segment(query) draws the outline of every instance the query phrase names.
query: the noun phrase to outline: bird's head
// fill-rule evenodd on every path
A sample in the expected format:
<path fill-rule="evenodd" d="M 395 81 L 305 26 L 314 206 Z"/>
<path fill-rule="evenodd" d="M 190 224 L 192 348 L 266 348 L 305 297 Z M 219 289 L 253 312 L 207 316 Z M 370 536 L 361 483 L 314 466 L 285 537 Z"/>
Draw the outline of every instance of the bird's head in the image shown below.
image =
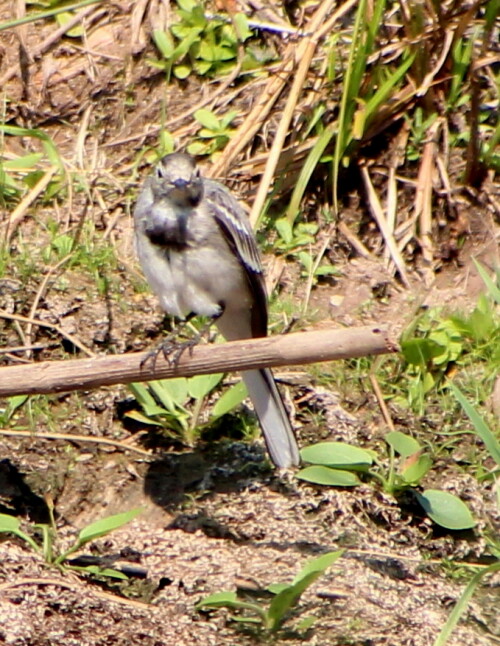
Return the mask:
<path fill-rule="evenodd" d="M 153 179 L 153 191 L 159 197 L 168 199 L 178 206 L 184 208 L 192 208 L 197 206 L 200 202 L 203 196 L 203 184 L 199 170 L 196 166 L 194 159 L 190 155 L 183 153 L 173 153 L 162 158 L 155 168 Z"/>

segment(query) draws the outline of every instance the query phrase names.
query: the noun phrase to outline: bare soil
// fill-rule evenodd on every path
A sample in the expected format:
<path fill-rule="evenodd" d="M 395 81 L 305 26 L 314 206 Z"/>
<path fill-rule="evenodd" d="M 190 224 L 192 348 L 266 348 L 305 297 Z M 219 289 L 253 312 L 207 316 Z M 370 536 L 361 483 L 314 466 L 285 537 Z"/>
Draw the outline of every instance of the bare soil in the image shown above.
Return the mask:
<path fill-rule="evenodd" d="M 14 420 L 16 428 L 28 428 L 41 436 L 0 435 L 0 512 L 14 514 L 27 521 L 45 523 L 53 506 L 59 532 L 57 549 L 67 548 L 84 525 L 112 514 L 142 506 L 144 512 L 130 524 L 85 548 L 84 553 L 131 574 L 125 584 L 50 568 L 24 542 L 7 534 L 0 535 L 0 642 L 14 646 L 138 644 L 157 646 L 176 644 L 227 645 L 254 643 L 380 646 L 427 646 L 434 641 L 465 585 L 445 571 L 443 561 L 482 563 L 485 551 L 482 529 L 500 527 L 491 482 L 480 483 L 448 453 L 442 452 L 424 485 L 448 490 L 465 500 L 478 520 L 478 527 L 468 532 L 445 532 L 424 518 L 411 495 L 397 501 L 368 485 L 351 490 L 313 487 L 269 467 L 261 439 L 246 443 L 228 427 L 229 438 L 203 436 L 194 450 L 164 438 L 156 429 L 131 423 L 123 415 L 132 405 L 126 387 L 34 399 Z M 74 335 L 93 352 L 121 352 L 149 347 L 160 333 L 161 315 L 152 296 L 134 289 L 141 277 L 133 254 L 130 208 L 137 185 L 129 181 L 138 150 L 154 145 L 165 104 L 179 139 L 194 131 L 190 108 L 213 89 L 192 79 L 168 91 L 163 75 L 146 63 L 155 54 L 146 34 L 161 13 L 156 3 L 115 2 L 92 9 L 85 38 L 60 38 L 30 62 L 30 52 L 56 29 L 51 21 L 31 22 L 16 35 L 11 29 L 0 33 L 3 50 L 0 72 L 9 101 L 6 122 L 46 130 L 73 169 L 80 164 L 89 182 L 90 194 L 78 193 L 60 204 L 39 207 L 20 223 L 10 249 L 13 255 L 43 246 L 49 236 L 44 223 L 53 218 L 73 234 L 83 220 L 93 222 L 97 237 L 106 236 L 114 245 L 119 262 L 104 291 L 77 268 L 65 267 L 61 283 L 40 289 L 47 266 L 30 276 L 15 273 L 0 282 L 1 310 L 27 316 L 37 294 L 41 297 L 33 315 Z M 440 233 L 442 244 L 433 286 L 424 285 L 417 256 L 411 267 L 412 289 L 402 289 L 377 253 L 375 232 L 366 226 L 366 208 L 347 208 L 345 216 L 373 252 L 371 259 L 357 256 L 339 231 L 334 230 L 326 253 L 341 275 L 314 287 L 307 309 L 315 325 L 377 323 L 403 330 L 422 306 L 443 305 L 470 310 L 483 286 L 471 260 L 474 256 L 490 268 L 498 261 L 498 217 L 485 202 L 462 193 L 466 223 L 460 250 L 447 255 L 445 241 L 452 241 L 449 224 Z M 348 382 L 337 392 L 318 384 L 319 379 L 296 368 L 279 374 L 301 446 L 322 439 L 341 440 L 380 450 L 387 428 L 371 390 L 351 389 Z M 307 591 L 282 629 L 272 636 L 230 621 L 229 611 L 197 612 L 194 605 L 209 593 L 237 589 L 250 600 L 268 601 L 264 589 L 273 582 L 290 582 L 308 558 L 339 548 L 345 548 L 344 556 Z M 448 644 L 455 646 L 487 646 L 500 642 L 498 580 L 491 579 L 473 599 Z M 282 263 L 277 280 L 281 298 L 303 304 L 307 288 L 294 262 Z M 432 439 L 439 430 L 439 421 L 393 411 L 396 428 Z M 31 340 L 43 345 L 35 359 L 62 358 L 68 350 L 50 329 L 36 328 Z M 43 433 L 63 433 L 116 441 L 116 445 L 43 438 Z M 0 331 L 5 348 L 20 345 L 17 327 L 5 318 Z M 248 202 L 256 185 L 252 177 L 243 177 L 239 193 Z M 140 28 L 136 27 L 134 5 L 147 6 Z M 479 450 L 471 436 L 464 436 L 462 451 Z M 317 617 L 312 627 L 301 631 L 299 623 L 306 616 Z M 239 100 L 242 108 L 254 100 L 249 89 Z M 498 200 L 499 187 L 490 182 L 486 187 Z M 458 177 L 464 161 L 458 159 L 454 173 Z"/>

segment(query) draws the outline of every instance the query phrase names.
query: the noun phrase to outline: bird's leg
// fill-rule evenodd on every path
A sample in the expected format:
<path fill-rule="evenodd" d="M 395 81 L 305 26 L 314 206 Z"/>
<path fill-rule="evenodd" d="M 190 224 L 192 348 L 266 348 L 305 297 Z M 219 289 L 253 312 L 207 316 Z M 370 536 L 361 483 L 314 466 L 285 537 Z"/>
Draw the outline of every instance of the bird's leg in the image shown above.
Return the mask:
<path fill-rule="evenodd" d="M 213 323 L 220 315 L 209 319 L 202 327 L 202 328 L 189 338 L 182 341 L 179 340 L 179 336 L 186 328 L 188 324 L 196 315 L 192 313 L 184 319 L 154 348 L 148 353 L 141 363 L 141 369 L 151 360 L 153 370 L 155 369 L 158 356 L 161 352 L 165 360 L 170 366 L 176 366 L 184 352 L 188 350 L 192 353 L 193 346 L 196 346 L 209 330 Z"/>

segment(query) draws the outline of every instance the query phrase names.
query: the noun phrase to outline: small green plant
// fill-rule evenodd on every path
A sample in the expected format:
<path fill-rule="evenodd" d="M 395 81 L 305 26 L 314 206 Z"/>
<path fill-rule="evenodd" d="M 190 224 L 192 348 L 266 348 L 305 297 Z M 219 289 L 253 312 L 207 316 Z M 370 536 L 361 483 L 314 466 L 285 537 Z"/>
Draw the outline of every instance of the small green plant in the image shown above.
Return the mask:
<path fill-rule="evenodd" d="M 217 593 L 204 598 L 196 606 L 197 610 L 213 609 L 223 607 L 238 611 L 238 615 L 230 617 L 232 621 L 260 626 L 263 630 L 272 632 L 278 630 L 282 625 L 291 609 L 295 606 L 306 589 L 315 581 L 334 563 L 342 556 L 344 550 L 338 550 L 307 561 L 302 569 L 290 584 L 279 583 L 270 585 L 266 590 L 274 596 L 268 608 L 254 601 L 250 602 L 239 599 L 237 593 L 232 591 L 226 591 Z M 316 619 L 312 617 L 307 617 L 298 628 L 303 630 L 309 628 Z"/>
<path fill-rule="evenodd" d="M 11 533 L 25 541 L 34 551 L 42 556 L 47 564 L 63 570 L 70 569 L 87 573 L 96 576 L 103 576 L 121 579 L 127 579 L 127 575 L 111 568 L 100 568 L 94 565 L 82 567 L 72 565 L 68 563 L 68 558 L 88 543 L 106 535 L 128 523 L 141 513 L 142 509 L 135 509 L 99 520 L 82 529 L 72 546 L 63 552 L 57 552 L 57 532 L 53 517 L 50 524 L 34 524 L 31 530 L 40 530 L 42 535 L 42 542 L 37 542 L 32 536 L 21 529 L 21 521 L 16 517 L 5 514 L 0 514 L 0 533 Z"/>
<path fill-rule="evenodd" d="M 416 487 L 432 466 L 432 461 L 415 439 L 400 432 L 396 431 L 387 434 L 385 438 L 389 451 L 389 466 L 385 469 L 384 462 L 379 460 L 376 453 L 341 442 L 323 442 L 304 448 L 301 452 L 302 459 L 311 465 L 300 470 L 296 477 L 311 483 L 332 486 L 357 486 L 361 484 L 360 474 L 364 474 L 379 481 L 386 492 L 394 496 L 406 489 Z M 415 490 L 417 499 L 426 514 L 437 524 L 448 529 L 457 530 L 468 529 L 475 526 L 475 522 L 466 505 L 457 497 L 447 492 L 429 489 L 421 493 Z M 399 457 L 396 461 L 396 453 Z"/>
<path fill-rule="evenodd" d="M 163 58 L 149 61 L 152 66 L 166 71 L 169 76 L 171 72 L 179 79 L 185 79 L 193 72 L 200 76 L 213 76 L 228 73 L 233 69 L 237 61 L 239 44 L 245 42 L 252 34 L 248 27 L 247 18 L 242 14 L 235 14 L 230 20 L 218 15 L 208 17 L 205 13 L 203 6 L 193 0 L 177 0 L 178 8 L 176 14 L 177 19 L 168 30 L 153 30 L 153 39 Z M 242 65 L 246 69 L 262 66 L 249 50 Z"/>
<path fill-rule="evenodd" d="M 206 398 L 219 384 L 222 379 L 223 374 L 213 374 L 209 375 L 198 375 L 191 378 L 179 378 L 151 381 L 146 385 L 139 383 L 134 383 L 129 386 L 143 412 L 135 411 L 128 412 L 127 416 L 139 422 L 159 426 L 170 436 L 179 439 L 189 446 L 193 445 L 197 431 L 200 426 L 200 418 Z M 211 412 L 209 424 L 232 410 L 241 403 L 247 394 L 243 381 L 232 386 L 218 399 Z"/>
<path fill-rule="evenodd" d="M 223 148 L 229 141 L 234 132 L 229 126 L 238 114 L 235 110 L 229 112 L 220 119 L 212 112 L 206 109 L 201 109 L 194 112 L 194 117 L 202 127 L 196 134 L 196 141 L 188 145 L 187 149 L 190 154 L 195 155 L 209 155 Z"/>
<path fill-rule="evenodd" d="M 299 223 L 294 227 L 290 224 L 286 218 L 277 219 L 274 224 L 279 235 L 274 245 L 275 249 L 280 252 L 287 255 L 292 255 L 296 253 L 303 247 L 311 245 L 315 243 L 315 237 L 318 232 L 319 228 L 318 224 L 314 223 Z"/>
<path fill-rule="evenodd" d="M 18 396 L 13 396 L 5 400 L 6 404 L 4 407 L 0 408 L 0 425 L 7 426 L 11 422 L 13 417 L 16 412 L 28 399 L 28 395 L 16 395 Z"/>

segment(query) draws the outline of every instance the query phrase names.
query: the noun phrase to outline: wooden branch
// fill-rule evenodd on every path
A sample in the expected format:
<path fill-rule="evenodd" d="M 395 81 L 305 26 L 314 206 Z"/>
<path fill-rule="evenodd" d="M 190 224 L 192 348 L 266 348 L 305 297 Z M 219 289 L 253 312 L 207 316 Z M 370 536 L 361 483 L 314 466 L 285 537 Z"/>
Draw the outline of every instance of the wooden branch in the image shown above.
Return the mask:
<path fill-rule="evenodd" d="M 297 364 L 303 364 L 394 352 L 398 351 L 398 344 L 388 336 L 388 332 L 375 326 L 344 329 L 331 329 L 217 344 L 197 345 L 192 351 L 186 350 L 175 367 L 170 365 L 159 352 L 154 370 L 151 359 L 141 366 L 149 352 L 144 352 L 83 359 L 35 363 L 29 365 L 11 366 L 0 369 L 0 396 L 10 396 L 18 394 L 42 394 L 91 389 L 107 385 L 202 374 Z"/>

